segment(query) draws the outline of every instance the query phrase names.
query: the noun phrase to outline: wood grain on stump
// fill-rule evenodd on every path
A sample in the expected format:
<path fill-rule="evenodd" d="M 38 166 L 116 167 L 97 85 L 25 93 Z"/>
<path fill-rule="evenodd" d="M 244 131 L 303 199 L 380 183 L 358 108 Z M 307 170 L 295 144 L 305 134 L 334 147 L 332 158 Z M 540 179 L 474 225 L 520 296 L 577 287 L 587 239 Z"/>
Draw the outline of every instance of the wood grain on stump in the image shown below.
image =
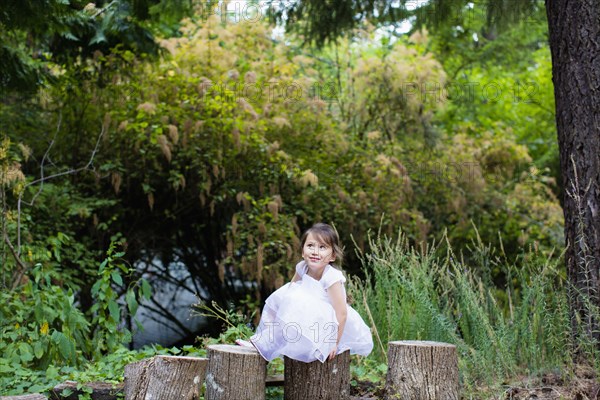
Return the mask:
<path fill-rule="evenodd" d="M 201 387 L 203 383 L 208 360 L 206 358 L 167 356 L 156 356 L 151 358 L 132 363 L 125 367 L 125 400 L 167 399 L 180 400 L 195 400 L 199 399 Z"/>
<path fill-rule="evenodd" d="M 254 349 L 246 347 L 230 345 L 211 345 L 207 347 L 208 357 L 208 367 L 206 375 L 206 400 L 265 400 L 266 360 Z"/>
<path fill-rule="evenodd" d="M 284 358 L 284 400 L 346 400 L 349 398 L 350 386 L 350 357 L 349 350 L 337 355 L 333 360 L 328 360 L 324 363 L 317 361 L 306 363 L 294 360 L 287 357 Z"/>
<path fill-rule="evenodd" d="M 428 341 L 396 341 L 389 342 L 388 353 L 388 370 L 386 382 L 386 399 L 421 400 L 459 400 L 459 392 L 458 358 L 455 345 Z"/>
<path fill-rule="evenodd" d="M 28 395 L 8 396 L 0 396 L 0 400 L 48 400 L 48 399 L 45 395 L 39 394 L 26 394 Z"/>

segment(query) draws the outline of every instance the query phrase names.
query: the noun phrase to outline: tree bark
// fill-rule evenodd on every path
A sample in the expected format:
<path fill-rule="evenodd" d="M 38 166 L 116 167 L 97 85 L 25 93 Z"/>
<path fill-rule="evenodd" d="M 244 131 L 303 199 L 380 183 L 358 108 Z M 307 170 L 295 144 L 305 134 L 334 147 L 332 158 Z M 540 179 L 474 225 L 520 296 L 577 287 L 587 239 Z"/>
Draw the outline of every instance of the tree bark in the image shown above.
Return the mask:
<path fill-rule="evenodd" d="M 556 118 L 560 157 L 560 166 L 563 178 L 564 196 L 565 239 L 568 247 L 565 256 L 568 278 L 570 282 L 571 316 L 572 333 L 576 343 L 580 343 L 579 339 L 600 339 L 598 312 L 600 305 L 600 282 L 599 278 L 600 264 L 600 3 L 596 0 L 546 0 L 546 9 L 549 27 L 549 34 L 556 105 Z M 576 347 L 577 354 L 581 355 Z"/>
<path fill-rule="evenodd" d="M 206 376 L 206 400 L 265 400 L 266 361 L 256 350 L 245 347 L 230 345 L 211 345 L 207 347 L 208 357 L 208 368 Z"/>
<path fill-rule="evenodd" d="M 8 396 L 0 396 L 0 400 L 48 400 L 48 399 L 45 395 L 39 394 L 27 394 L 29 395 Z"/>
<path fill-rule="evenodd" d="M 125 367 L 125 400 L 167 399 L 192 400 L 199 400 L 200 390 L 203 383 L 207 364 L 207 358 L 163 356 L 156 356 L 151 358 L 132 363 Z"/>
<path fill-rule="evenodd" d="M 349 351 L 345 351 L 334 358 L 323 363 L 319 361 L 314 361 L 310 363 L 306 363 L 285 357 L 284 360 L 284 400 L 348 400 L 350 391 L 350 355 Z"/>
<path fill-rule="evenodd" d="M 389 342 L 388 353 L 388 370 L 386 382 L 386 399 L 421 400 L 459 400 L 459 392 L 458 358 L 455 345 L 428 341 L 396 341 Z"/>

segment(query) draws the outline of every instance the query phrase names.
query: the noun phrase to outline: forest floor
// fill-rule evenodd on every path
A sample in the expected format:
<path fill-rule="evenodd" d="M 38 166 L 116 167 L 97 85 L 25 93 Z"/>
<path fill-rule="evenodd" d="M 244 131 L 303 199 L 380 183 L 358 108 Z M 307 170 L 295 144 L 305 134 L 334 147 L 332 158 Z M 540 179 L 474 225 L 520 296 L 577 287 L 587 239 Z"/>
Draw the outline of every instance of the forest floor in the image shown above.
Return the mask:
<path fill-rule="evenodd" d="M 463 393 L 461 400 L 589 400 L 600 400 L 600 380 L 593 368 L 576 366 L 571 377 L 562 371 L 550 372 L 537 376 L 520 377 L 504 384 L 500 389 L 483 387 L 478 388 L 469 394 Z M 384 399 L 383 385 L 370 382 L 359 382 L 351 388 L 351 400 Z"/>
<path fill-rule="evenodd" d="M 523 400 L 527 399 L 546 400 L 593 400 L 600 399 L 600 383 L 597 375 L 593 368 L 581 366 L 575 366 L 573 376 L 569 376 L 562 371 L 550 372 L 537 377 L 524 377 L 517 381 L 512 382 L 508 385 L 504 395 L 500 400 Z"/>

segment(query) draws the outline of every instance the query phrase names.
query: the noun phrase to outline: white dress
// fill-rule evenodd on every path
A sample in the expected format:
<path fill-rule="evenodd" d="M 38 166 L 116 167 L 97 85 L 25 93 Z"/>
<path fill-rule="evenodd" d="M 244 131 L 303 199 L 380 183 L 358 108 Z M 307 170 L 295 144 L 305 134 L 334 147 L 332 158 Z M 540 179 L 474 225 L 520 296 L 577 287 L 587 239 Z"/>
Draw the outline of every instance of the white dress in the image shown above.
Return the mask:
<path fill-rule="evenodd" d="M 338 322 L 327 291 L 330 286 L 339 281 L 343 284 L 346 280 L 341 271 L 330 265 L 326 266 L 321 279 L 317 281 L 306 273 L 308 268 L 304 260 L 296 265 L 296 271 L 301 278 L 300 281 L 287 283 L 268 297 L 256 333 L 249 339 L 265 359 L 270 361 L 277 357 L 286 356 L 293 359 L 305 362 L 320 361 L 324 363 L 336 343 Z M 347 318 L 342 337 L 337 349 L 337 355 L 349 349 L 352 354 L 367 355 L 372 351 L 373 343 L 370 329 L 354 309 L 347 304 Z"/>

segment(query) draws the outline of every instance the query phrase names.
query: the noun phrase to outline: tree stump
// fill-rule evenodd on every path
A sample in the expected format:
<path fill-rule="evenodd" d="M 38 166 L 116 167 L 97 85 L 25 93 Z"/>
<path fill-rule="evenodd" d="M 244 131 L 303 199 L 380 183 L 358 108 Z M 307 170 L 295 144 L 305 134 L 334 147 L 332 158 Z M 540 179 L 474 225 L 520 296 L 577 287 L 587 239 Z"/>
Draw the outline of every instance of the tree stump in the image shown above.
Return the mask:
<path fill-rule="evenodd" d="M 458 358 L 455 345 L 428 341 L 396 341 L 389 342 L 388 355 L 388 369 L 386 383 L 386 399 L 421 400 L 459 400 L 459 392 Z"/>
<path fill-rule="evenodd" d="M 126 400 L 168 399 L 177 400 L 198 400 L 204 379 L 207 363 L 207 358 L 166 356 L 156 356 L 151 358 L 128 364 L 125 368 L 125 384 L 124 388 Z"/>
<path fill-rule="evenodd" d="M 102 382 L 89 382 L 82 385 L 92 390 L 91 391 L 91 400 L 117 400 L 118 396 L 123 394 L 123 384 L 113 384 Z M 58 385 L 53 388 L 50 394 L 50 400 L 78 400 L 80 395 L 86 393 L 87 391 L 77 389 L 78 385 L 78 382 L 72 381 L 66 381 Z M 65 390 L 71 391 L 71 394 L 67 396 L 64 394 Z"/>
<path fill-rule="evenodd" d="M 28 395 L 8 396 L 0 396 L 0 400 L 48 400 L 48 399 L 45 395 L 39 394 L 26 394 Z"/>
<path fill-rule="evenodd" d="M 246 347 L 230 345 L 211 345 L 207 347 L 208 357 L 208 368 L 206 376 L 206 400 L 260 400 L 265 398 L 266 362 L 256 349 Z"/>
<path fill-rule="evenodd" d="M 284 358 L 284 400 L 348 400 L 350 392 L 350 355 L 349 350 L 337 355 L 333 360 L 328 360 L 324 363 L 317 361 L 306 363 L 294 360 L 287 357 Z"/>

